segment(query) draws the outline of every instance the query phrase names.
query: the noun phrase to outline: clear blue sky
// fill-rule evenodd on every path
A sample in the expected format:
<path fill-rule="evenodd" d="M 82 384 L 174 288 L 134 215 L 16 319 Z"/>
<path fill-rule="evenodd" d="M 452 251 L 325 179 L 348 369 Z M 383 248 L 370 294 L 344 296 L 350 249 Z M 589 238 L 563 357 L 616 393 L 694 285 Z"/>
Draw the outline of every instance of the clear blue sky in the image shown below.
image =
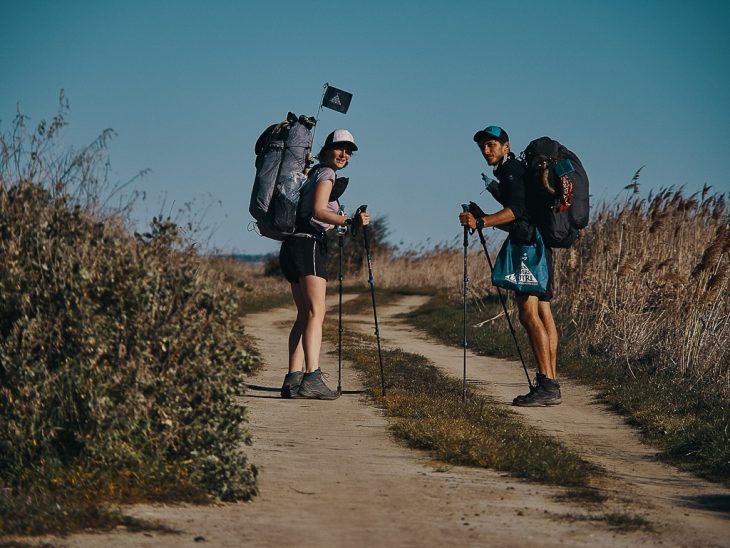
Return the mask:
<path fill-rule="evenodd" d="M 216 227 L 209 242 L 221 250 L 256 254 L 275 250 L 278 244 L 246 231 L 254 159 L 253 146 L 262 129 L 293 111 L 315 115 L 325 81 L 355 94 L 348 115 L 323 109 L 315 140 L 316 150 L 330 130 L 344 126 L 352 131 L 361 150 L 342 174 L 350 177 L 350 187 L 342 200 L 350 211 L 365 202 L 374 215 L 388 215 L 392 242 L 408 247 L 454 240 L 460 232 L 457 219 L 459 204 L 473 198 L 489 211 L 497 206 L 481 189 L 480 173 L 487 168 L 472 141 L 473 132 L 493 123 L 505 127 L 518 153 L 533 138 L 547 134 L 562 141 L 582 158 L 591 178 L 594 202 L 615 200 L 637 169 L 646 164 L 640 179 L 642 194 L 673 184 L 696 192 L 707 182 L 718 192 L 730 192 L 726 155 L 730 149 L 730 2 L 718 1 L 452 1 L 291 2 L 109 0 L 0 0 L 0 125 L 6 131 L 18 105 L 34 122 L 54 115 L 61 87 L 72 105 L 65 142 L 79 148 L 109 126 L 118 133 L 111 145 L 112 180 L 123 182 L 147 167 L 152 172 L 136 184 L 148 196 L 133 213 L 141 225 L 164 208 L 168 213 L 193 200 L 199 209 L 211 204 L 204 221 Z"/>

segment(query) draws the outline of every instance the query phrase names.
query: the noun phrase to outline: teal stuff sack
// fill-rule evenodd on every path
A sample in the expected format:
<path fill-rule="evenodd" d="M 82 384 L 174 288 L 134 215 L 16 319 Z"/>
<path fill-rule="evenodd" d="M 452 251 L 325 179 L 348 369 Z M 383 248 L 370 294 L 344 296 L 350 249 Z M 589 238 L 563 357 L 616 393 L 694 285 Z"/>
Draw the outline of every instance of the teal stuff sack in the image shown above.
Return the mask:
<path fill-rule="evenodd" d="M 544 243 L 540 231 L 535 229 L 535 242 L 527 245 L 517 245 L 508 237 L 505 241 L 496 259 L 491 278 L 493 285 L 506 289 L 533 295 L 539 295 L 547 292 L 549 279 L 549 272 Z"/>

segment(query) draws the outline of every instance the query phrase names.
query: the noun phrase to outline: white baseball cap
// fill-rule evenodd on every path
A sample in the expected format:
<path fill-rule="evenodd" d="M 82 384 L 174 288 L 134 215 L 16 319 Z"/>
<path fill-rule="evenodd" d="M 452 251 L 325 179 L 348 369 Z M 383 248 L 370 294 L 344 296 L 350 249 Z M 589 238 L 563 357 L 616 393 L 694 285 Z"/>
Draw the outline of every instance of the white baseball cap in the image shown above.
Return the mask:
<path fill-rule="evenodd" d="M 352 151 L 357 151 L 358 148 L 354 141 L 354 137 L 352 135 L 348 130 L 344 129 L 336 129 L 328 135 L 322 148 L 325 149 L 329 149 L 334 147 L 334 145 L 341 143 L 348 143 L 351 147 Z"/>

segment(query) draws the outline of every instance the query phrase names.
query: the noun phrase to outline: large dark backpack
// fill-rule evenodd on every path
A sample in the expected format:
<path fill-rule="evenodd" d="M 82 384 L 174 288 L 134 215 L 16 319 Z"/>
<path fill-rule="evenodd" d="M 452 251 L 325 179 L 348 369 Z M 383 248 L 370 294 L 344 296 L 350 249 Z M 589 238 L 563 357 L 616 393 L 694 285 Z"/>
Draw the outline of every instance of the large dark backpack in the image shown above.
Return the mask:
<path fill-rule="evenodd" d="M 296 215 L 300 192 L 307 179 L 305 172 L 309 162 L 313 138 L 311 131 L 316 122 L 313 117 L 299 116 L 289 112 L 286 121 L 269 126 L 260 136 L 255 144 L 256 162 L 256 173 L 250 200 L 249 211 L 254 218 L 261 235 L 277 240 L 282 240 L 295 231 Z"/>
<path fill-rule="evenodd" d="M 575 154 L 560 143 L 548 137 L 541 137 L 532 141 L 523 152 L 521 156 L 526 166 L 527 183 L 535 194 L 537 207 L 532 208 L 531 214 L 543 237 L 545 244 L 551 247 L 570 248 L 578 238 L 579 230 L 587 226 L 590 213 L 588 176 L 580 160 Z"/>

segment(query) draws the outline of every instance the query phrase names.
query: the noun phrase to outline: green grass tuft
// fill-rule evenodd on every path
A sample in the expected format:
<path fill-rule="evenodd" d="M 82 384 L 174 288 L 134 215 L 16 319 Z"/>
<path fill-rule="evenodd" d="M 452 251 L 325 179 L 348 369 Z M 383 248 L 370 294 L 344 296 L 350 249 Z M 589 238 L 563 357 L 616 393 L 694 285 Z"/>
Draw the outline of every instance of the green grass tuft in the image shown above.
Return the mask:
<path fill-rule="evenodd" d="M 394 421 L 391 427 L 393 433 L 412 447 L 431 451 L 435 458 L 451 464 L 479 466 L 510 473 L 515 476 L 554 485 L 587 488 L 600 471 L 548 436 L 527 425 L 514 413 L 485 396 L 469 391 L 466 402 L 462 402 L 462 386 L 460 380 L 449 378 L 423 356 L 396 350 L 383 350 L 383 361 L 386 365 L 387 397 L 381 397 L 379 361 L 373 346 L 373 337 L 358 336 L 348 333 L 343 339 L 343 352 L 363 374 L 368 392 Z M 329 319 L 324 333 L 332 340 L 336 340 L 337 333 L 335 323 Z"/>

